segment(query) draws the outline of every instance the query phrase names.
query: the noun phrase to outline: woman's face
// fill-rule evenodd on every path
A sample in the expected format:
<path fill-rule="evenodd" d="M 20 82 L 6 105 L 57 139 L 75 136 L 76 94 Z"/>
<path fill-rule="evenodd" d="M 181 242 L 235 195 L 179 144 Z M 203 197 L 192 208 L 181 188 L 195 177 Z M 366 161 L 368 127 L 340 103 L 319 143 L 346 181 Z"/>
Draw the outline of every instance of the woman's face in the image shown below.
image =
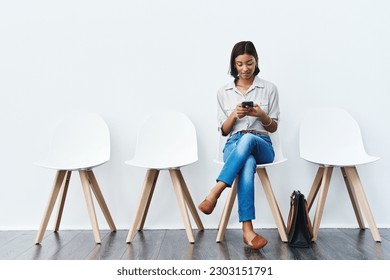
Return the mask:
<path fill-rule="evenodd" d="M 243 54 L 238 56 L 235 58 L 235 67 L 239 76 L 240 79 L 251 79 L 253 76 L 257 62 L 254 56 L 247 54 Z"/>

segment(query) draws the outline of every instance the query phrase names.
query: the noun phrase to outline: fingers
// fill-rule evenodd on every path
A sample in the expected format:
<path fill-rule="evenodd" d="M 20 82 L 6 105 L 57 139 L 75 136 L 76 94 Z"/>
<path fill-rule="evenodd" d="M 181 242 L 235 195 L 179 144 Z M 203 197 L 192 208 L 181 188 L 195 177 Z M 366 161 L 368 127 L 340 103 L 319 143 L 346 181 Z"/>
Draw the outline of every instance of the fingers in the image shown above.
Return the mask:
<path fill-rule="evenodd" d="M 248 107 L 244 107 L 240 104 L 238 104 L 236 108 L 236 114 L 237 118 L 241 119 L 242 118 L 248 115 L 248 111 L 249 111 Z"/>
<path fill-rule="evenodd" d="M 241 102 L 240 104 L 237 105 L 236 110 L 236 117 L 240 119 L 246 116 L 252 116 L 256 117 L 260 115 L 261 114 L 263 110 L 261 108 L 257 103 L 253 103 L 253 107 L 249 106 L 242 106 Z"/>

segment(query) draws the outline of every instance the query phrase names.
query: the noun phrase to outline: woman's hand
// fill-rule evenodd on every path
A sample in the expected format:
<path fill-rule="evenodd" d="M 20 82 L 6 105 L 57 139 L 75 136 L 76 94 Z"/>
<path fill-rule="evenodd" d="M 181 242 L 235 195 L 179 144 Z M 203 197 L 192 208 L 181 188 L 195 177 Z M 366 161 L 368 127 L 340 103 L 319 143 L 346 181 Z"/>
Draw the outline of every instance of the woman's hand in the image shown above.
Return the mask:
<path fill-rule="evenodd" d="M 249 111 L 249 108 L 247 107 L 243 107 L 241 103 L 239 103 L 236 107 L 235 109 L 229 116 L 222 125 L 221 128 L 222 131 L 222 135 L 226 136 L 227 135 L 232 131 L 234 125 L 237 120 L 242 118 L 248 115 Z"/>
<path fill-rule="evenodd" d="M 260 106 L 256 103 L 253 104 L 253 107 L 247 106 L 242 106 L 241 103 L 237 105 L 236 110 L 236 115 L 238 119 L 241 119 L 242 117 L 249 116 L 260 118 L 265 117 L 268 115 L 262 110 Z"/>
<path fill-rule="evenodd" d="M 255 102 L 253 107 L 249 107 L 248 116 L 251 116 L 259 118 L 260 121 L 263 125 L 264 129 L 272 133 L 273 131 L 274 133 L 277 129 L 277 123 L 272 120 L 273 119 L 268 116 L 268 114 L 257 104 Z"/>
<path fill-rule="evenodd" d="M 260 106 L 256 103 L 255 102 L 253 107 L 247 107 L 248 109 L 247 115 L 250 116 L 257 117 L 261 119 L 262 118 L 267 116 L 267 115 L 264 110 L 262 110 Z"/>
<path fill-rule="evenodd" d="M 254 107 L 246 106 L 244 108 L 240 102 L 236 107 L 235 111 L 231 114 L 221 127 L 223 136 L 226 136 L 232 131 L 234 124 L 237 120 L 247 116 L 257 117 L 263 125 L 265 129 L 270 132 L 276 131 L 277 127 L 277 123 L 272 120 L 267 114 L 258 104 L 254 103 L 253 106 Z"/>
<path fill-rule="evenodd" d="M 235 112 L 237 120 L 238 119 L 240 119 L 248 115 L 249 115 L 249 110 L 250 112 L 251 107 L 245 106 L 247 107 L 243 107 L 241 103 L 237 105 L 236 108 Z"/>

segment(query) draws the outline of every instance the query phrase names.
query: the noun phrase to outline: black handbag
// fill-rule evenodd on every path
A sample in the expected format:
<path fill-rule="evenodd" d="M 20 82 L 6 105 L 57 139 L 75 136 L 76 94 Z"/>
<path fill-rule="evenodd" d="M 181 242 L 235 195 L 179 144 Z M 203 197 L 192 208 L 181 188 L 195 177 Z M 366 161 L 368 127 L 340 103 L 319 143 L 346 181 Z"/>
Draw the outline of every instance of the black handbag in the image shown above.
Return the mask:
<path fill-rule="evenodd" d="M 299 191 L 294 191 L 290 198 L 290 209 L 289 213 L 287 226 L 288 242 L 289 246 L 294 247 L 301 247 L 299 248 L 309 247 L 312 241 L 313 235 L 313 231 L 312 226 L 308 212 L 308 207 L 307 202 L 304 195 Z"/>

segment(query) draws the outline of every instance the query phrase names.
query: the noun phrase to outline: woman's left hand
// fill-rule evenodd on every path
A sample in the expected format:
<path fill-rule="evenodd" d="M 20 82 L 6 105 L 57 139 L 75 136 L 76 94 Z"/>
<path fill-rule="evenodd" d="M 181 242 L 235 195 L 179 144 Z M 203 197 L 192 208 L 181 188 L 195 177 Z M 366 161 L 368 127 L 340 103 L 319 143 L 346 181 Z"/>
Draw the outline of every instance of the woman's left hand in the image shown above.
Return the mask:
<path fill-rule="evenodd" d="M 250 116 L 261 118 L 262 116 L 266 115 L 265 111 L 261 109 L 261 107 L 256 103 L 254 103 L 254 106 L 249 108 L 247 115 Z"/>
<path fill-rule="evenodd" d="M 258 104 L 254 103 L 254 106 L 248 109 L 248 111 L 247 115 L 259 118 L 260 121 L 263 125 L 265 129 L 266 130 L 272 133 L 273 132 L 277 130 L 277 123 L 274 122 L 268 115 Z"/>

